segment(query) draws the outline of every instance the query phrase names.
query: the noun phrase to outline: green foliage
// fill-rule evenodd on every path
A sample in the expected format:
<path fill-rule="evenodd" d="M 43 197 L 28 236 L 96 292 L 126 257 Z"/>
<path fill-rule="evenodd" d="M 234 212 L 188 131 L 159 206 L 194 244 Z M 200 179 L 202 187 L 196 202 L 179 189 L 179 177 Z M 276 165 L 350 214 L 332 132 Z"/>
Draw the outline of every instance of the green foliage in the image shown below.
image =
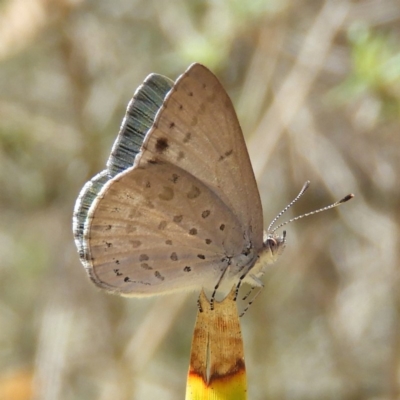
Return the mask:
<path fill-rule="evenodd" d="M 339 88 L 337 92 L 343 100 L 356 99 L 366 96 L 370 96 L 379 102 L 384 117 L 400 116 L 400 45 L 393 34 L 373 31 L 365 26 L 359 24 L 355 24 L 349 30 L 348 34 L 351 52 L 351 73 Z"/>

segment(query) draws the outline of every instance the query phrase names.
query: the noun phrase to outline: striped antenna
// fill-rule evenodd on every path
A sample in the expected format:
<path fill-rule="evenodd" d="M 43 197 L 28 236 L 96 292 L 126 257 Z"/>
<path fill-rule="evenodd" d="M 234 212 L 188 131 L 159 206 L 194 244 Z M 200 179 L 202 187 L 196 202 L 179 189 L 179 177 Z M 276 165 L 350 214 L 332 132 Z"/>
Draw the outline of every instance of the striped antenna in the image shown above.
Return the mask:
<path fill-rule="evenodd" d="M 272 234 L 278 229 L 290 223 L 309 216 L 328 210 L 337 207 L 342 204 L 350 200 L 354 197 L 354 194 L 349 194 L 340 200 L 330 205 L 324 207 L 320 209 L 304 214 L 291 219 L 281 224 L 276 227 L 271 231 L 268 232 Z M 303 187 L 302 191 L 300 193 L 293 202 L 288 205 L 281 213 L 281 214 L 293 204 L 304 192 L 304 188 L 306 188 L 307 182 Z M 276 217 L 275 220 L 277 219 Z"/>
<path fill-rule="evenodd" d="M 298 195 L 297 195 L 293 201 L 289 204 L 281 211 L 278 214 L 272 221 L 269 226 L 266 232 L 272 233 L 278 228 L 276 228 L 271 232 L 271 229 L 275 222 L 289 209 L 299 200 L 308 188 L 310 184 L 310 181 L 306 181 Z M 288 220 L 287 224 L 289 222 Z M 281 226 L 283 225 L 278 225 Z"/>

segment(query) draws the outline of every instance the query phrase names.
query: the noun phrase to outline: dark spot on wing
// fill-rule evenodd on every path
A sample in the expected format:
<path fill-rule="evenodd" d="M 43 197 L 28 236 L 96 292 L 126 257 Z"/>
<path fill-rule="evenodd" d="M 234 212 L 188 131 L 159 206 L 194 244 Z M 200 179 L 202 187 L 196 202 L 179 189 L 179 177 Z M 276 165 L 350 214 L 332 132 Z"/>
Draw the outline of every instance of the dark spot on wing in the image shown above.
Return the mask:
<path fill-rule="evenodd" d="M 189 266 L 185 266 L 183 270 L 186 272 L 190 272 L 191 271 L 191 267 Z"/>
<path fill-rule="evenodd" d="M 224 231 L 225 227 L 225 224 L 221 224 L 219 228 L 221 231 Z"/>
<path fill-rule="evenodd" d="M 196 256 L 200 259 L 204 260 L 205 258 L 205 256 L 201 254 L 199 254 Z"/>
<path fill-rule="evenodd" d="M 130 240 L 129 242 L 133 248 L 137 248 L 141 245 L 141 241 L 137 240 Z"/>
<path fill-rule="evenodd" d="M 183 143 L 188 143 L 190 141 L 191 137 L 191 132 L 187 132 L 185 135 L 184 140 L 183 138 Z"/>
<path fill-rule="evenodd" d="M 148 270 L 150 270 L 153 268 L 146 263 L 142 263 L 140 264 L 141 268 Z"/>
<path fill-rule="evenodd" d="M 180 223 L 182 221 L 183 217 L 183 215 L 178 215 L 173 217 L 173 221 L 176 223 Z"/>
<path fill-rule="evenodd" d="M 158 279 L 162 281 L 165 279 L 160 273 L 159 271 L 155 271 L 154 276 Z"/>
<path fill-rule="evenodd" d="M 230 156 L 233 152 L 232 148 L 231 150 L 225 152 L 224 155 L 221 155 L 218 161 L 221 161 Z"/>
<path fill-rule="evenodd" d="M 206 244 L 211 244 L 212 242 L 212 240 L 210 239 L 205 239 Z"/>
<path fill-rule="evenodd" d="M 174 191 L 172 188 L 172 187 L 167 186 L 163 186 L 163 190 L 158 196 L 161 200 L 168 201 L 172 200 L 174 197 Z"/>
<path fill-rule="evenodd" d="M 119 269 L 113 269 L 113 270 L 117 277 L 118 276 L 122 276 L 123 274 L 119 272 Z"/>
<path fill-rule="evenodd" d="M 172 240 L 167 240 L 166 239 L 165 244 L 170 245 L 171 245 L 173 244 Z"/>
<path fill-rule="evenodd" d="M 139 257 L 139 261 L 147 261 L 149 260 L 149 256 L 146 254 L 141 254 Z"/>
<path fill-rule="evenodd" d="M 189 234 L 192 235 L 197 235 L 198 232 L 196 228 L 192 228 L 189 230 Z"/>
<path fill-rule="evenodd" d="M 172 121 L 169 125 L 170 130 L 171 129 L 175 127 L 175 123 L 173 122 Z"/>
<path fill-rule="evenodd" d="M 190 199 L 194 199 L 200 196 L 201 192 L 199 188 L 193 185 L 189 192 L 187 193 L 187 197 Z"/>
<path fill-rule="evenodd" d="M 177 253 L 175 252 L 173 252 L 170 257 L 171 260 L 173 261 L 177 261 L 178 259 Z"/>
<path fill-rule="evenodd" d="M 170 180 L 174 183 L 176 183 L 178 181 L 179 177 L 179 175 L 178 175 L 174 173 L 173 175 L 172 173 L 172 178 Z"/>
<path fill-rule="evenodd" d="M 202 218 L 207 218 L 210 214 L 210 210 L 206 210 L 202 212 Z"/>

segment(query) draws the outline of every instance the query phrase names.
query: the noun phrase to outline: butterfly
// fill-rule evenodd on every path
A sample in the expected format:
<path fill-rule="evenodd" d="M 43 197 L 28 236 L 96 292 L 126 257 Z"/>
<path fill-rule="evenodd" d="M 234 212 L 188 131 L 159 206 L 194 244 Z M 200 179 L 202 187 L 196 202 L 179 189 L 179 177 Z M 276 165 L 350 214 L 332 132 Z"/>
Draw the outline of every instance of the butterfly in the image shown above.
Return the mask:
<path fill-rule="evenodd" d="M 285 234 L 279 236 L 269 229 L 265 232 L 263 226 L 263 212 L 259 193 L 241 128 L 231 100 L 216 76 L 202 64 L 194 63 L 174 82 L 161 75 L 151 73 L 137 90 L 130 102 L 105 170 L 97 175 L 83 187 L 75 205 L 73 223 L 75 242 L 82 262 L 91 280 L 100 288 L 125 296 L 151 296 L 186 290 L 204 290 L 226 293 L 234 286 L 246 282 L 255 287 L 262 287 L 261 278 L 266 265 L 275 261 L 285 246 Z"/>

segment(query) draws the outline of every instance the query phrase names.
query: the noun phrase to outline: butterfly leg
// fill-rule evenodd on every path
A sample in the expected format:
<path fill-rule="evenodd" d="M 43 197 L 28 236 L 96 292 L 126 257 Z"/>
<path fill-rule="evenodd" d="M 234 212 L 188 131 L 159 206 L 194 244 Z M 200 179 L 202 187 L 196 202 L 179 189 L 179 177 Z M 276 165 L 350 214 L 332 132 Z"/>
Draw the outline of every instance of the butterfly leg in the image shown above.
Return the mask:
<path fill-rule="evenodd" d="M 244 301 L 249 297 L 255 288 L 254 285 L 242 299 Z"/>
<path fill-rule="evenodd" d="M 239 317 L 243 317 L 244 315 L 248 310 L 258 296 L 261 292 L 264 286 L 265 285 L 263 285 L 250 301 L 249 301 L 247 305 L 239 316 Z M 251 291 L 249 292 L 252 292 L 254 288 L 254 286 Z M 245 298 L 247 298 L 246 296 Z"/>
<path fill-rule="evenodd" d="M 203 310 L 200 300 L 200 295 L 197 301 L 197 306 L 200 313 L 204 311 Z"/>
<path fill-rule="evenodd" d="M 238 282 L 235 290 L 235 294 L 234 301 L 238 300 L 237 299 L 240 287 L 243 280 L 247 275 L 247 271 L 245 274 L 241 275 Z"/>
<path fill-rule="evenodd" d="M 214 290 L 211 296 L 210 300 L 210 304 L 211 310 L 214 310 L 214 306 L 215 296 L 217 291 L 224 276 L 227 270 L 230 265 L 230 261 L 229 259 L 228 264 L 224 269 L 217 283 L 214 288 Z"/>

